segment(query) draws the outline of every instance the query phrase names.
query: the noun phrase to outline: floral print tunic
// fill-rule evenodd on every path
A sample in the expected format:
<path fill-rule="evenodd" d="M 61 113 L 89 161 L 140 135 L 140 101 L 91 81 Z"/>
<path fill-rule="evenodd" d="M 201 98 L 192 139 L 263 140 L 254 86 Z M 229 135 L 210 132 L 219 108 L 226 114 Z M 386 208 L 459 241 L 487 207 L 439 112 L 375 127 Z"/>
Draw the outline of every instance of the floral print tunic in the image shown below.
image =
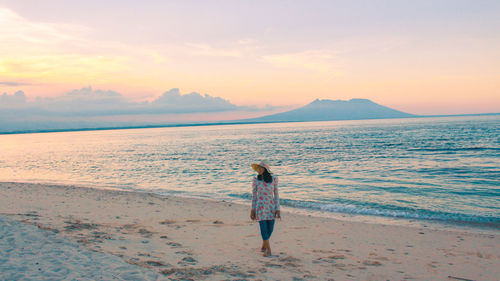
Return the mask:
<path fill-rule="evenodd" d="M 275 212 L 280 209 L 279 201 L 278 188 L 278 178 L 273 175 L 273 179 L 271 183 L 267 183 L 264 181 L 259 180 L 255 177 L 253 178 L 252 187 L 252 209 L 254 209 L 256 213 L 256 220 L 260 221 L 267 220 L 274 220 L 275 216 Z"/>

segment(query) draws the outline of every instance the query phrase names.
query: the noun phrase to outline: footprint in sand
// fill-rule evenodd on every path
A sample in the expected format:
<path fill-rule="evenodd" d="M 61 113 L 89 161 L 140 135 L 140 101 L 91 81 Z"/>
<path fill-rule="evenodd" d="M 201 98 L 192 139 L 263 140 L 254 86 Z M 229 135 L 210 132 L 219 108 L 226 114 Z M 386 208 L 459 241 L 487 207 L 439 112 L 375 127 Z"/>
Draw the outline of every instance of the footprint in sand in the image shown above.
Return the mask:
<path fill-rule="evenodd" d="M 330 253 L 334 253 L 334 251 L 332 250 L 323 250 L 319 249 L 321 250 L 312 250 L 313 253 L 324 253 L 328 254 Z"/>
<path fill-rule="evenodd" d="M 363 263 L 363 265 L 370 266 L 380 266 L 383 264 L 378 261 L 368 260 L 364 260 Z"/>
<path fill-rule="evenodd" d="M 286 267 L 293 267 L 291 268 L 299 267 L 300 265 L 299 263 L 300 261 L 301 260 L 292 256 L 287 255 L 283 257 L 278 257 L 278 261 L 284 265 Z"/>
<path fill-rule="evenodd" d="M 166 219 L 166 220 L 159 222 L 159 224 L 165 225 L 169 225 L 177 223 L 175 222 L 177 221 L 173 220 Z"/>
<path fill-rule="evenodd" d="M 148 260 L 149 261 L 145 261 L 144 264 L 149 266 L 156 267 L 160 267 L 171 266 L 168 264 L 166 264 L 160 261 Z"/>
<path fill-rule="evenodd" d="M 267 262 L 264 264 L 266 267 L 281 268 L 283 267 L 281 264 L 269 262 Z"/>
<path fill-rule="evenodd" d="M 189 265 L 195 265 L 197 264 L 197 260 L 191 257 L 185 257 L 180 261 L 177 263 L 180 265 L 186 266 Z"/>
<path fill-rule="evenodd" d="M 174 242 L 167 242 L 166 245 L 168 245 L 172 247 L 173 248 L 178 248 L 182 247 L 182 244 Z"/>
<path fill-rule="evenodd" d="M 147 230 L 147 229 L 142 228 L 138 230 L 138 233 L 142 235 L 145 238 L 151 238 L 153 234 L 153 232 Z"/>
<path fill-rule="evenodd" d="M 188 256 L 194 255 L 190 252 L 186 251 L 179 251 L 175 252 L 175 254 L 190 255 Z"/>
<path fill-rule="evenodd" d="M 431 262 L 426 265 L 433 268 L 437 268 L 439 264 L 438 262 L 434 261 Z"/>
<path fill-rule="evenodd" d="M 388 261 L 389 259 L 387 257 L 379 256 L 375 253 L 371 252 L 372 253 L 369 253 L 370 258 L 381 261 Z"/>
<path fill-rule="evenodd" d="M 116 229 L 123 234 L 128 234 L 130 233 L 139 227 L 137 224 L 125 224 L 123 225 L 116 228 Z"/>
<path fill-rule="evenodd" d="M 345 256 L 341 254 L 334 254 L 336 255 L 332 255 L 325 257 L 321 257 L 315 260 L 313 260 L 313 263 L 322 263 L 320 262 L 329 263 L 337 263 L 338 259 L 339 260 L 345 259 Z"/>
<path fill-rule="evenodd" d="M 78 220 L 69 220 L 64 222 L 66 224 L 68 224 L 64 227 L 66 231 L 70 231 L 69 232 L 77 230 L 89 230 L 98 228 L 99 225 L 97 224 L 89 223 L 85 223 Z"/>
<path fill-rule="evenodd" d="M 202 276 L 206 278 L 208 276 L 214 274 L 221 273 L 228 274 L 233 277 L 241 277 L 238 280 L 244 279 L 245 280 L 251 277 L 254 277 L 254 275 L 244 273 L 236 269 L 218 265 L 206 267 L 197 268 L 193 267 L 183 268 L 173 268 L 162 270 L 161 273 L 166 276 L 174 275 L 176 280 L 193 280 L 193 278 L 197 280 Z"/>

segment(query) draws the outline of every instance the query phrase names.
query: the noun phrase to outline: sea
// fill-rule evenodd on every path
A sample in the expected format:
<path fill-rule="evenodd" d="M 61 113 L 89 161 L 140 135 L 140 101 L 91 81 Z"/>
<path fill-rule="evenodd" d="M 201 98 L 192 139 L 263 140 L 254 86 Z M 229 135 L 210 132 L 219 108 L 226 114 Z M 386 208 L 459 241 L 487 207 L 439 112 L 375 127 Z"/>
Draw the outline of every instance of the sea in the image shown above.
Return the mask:
<path fill-rule="evenodd" d="M 29 182 L 76 185 L 83 187 L 114 188 L 150 192 L 160 194 L 249 203 L 251 199 L 251 181 L 255 174 L 250 165 L 261 160 L 268 160 L 275 176 L 279 177 L 279 193 L 281 205 L 287 210 L 316 215 L 370 219 L 396 222 L 434 222 L 450 225 L 500 229 L 500 115 L 485 116 L 441 117 L 369 120 L 197 126 L 20 134 L 0 135 L 0 182 Z"/>

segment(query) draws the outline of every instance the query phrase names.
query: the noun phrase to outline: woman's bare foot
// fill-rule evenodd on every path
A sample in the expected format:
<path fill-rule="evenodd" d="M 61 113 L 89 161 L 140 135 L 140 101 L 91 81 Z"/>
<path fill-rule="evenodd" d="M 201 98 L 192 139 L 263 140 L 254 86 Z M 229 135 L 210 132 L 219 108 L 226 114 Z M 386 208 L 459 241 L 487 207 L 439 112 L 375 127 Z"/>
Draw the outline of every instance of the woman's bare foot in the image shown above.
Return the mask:
<path fill-rule="evenodd" d="M 264 252 L 263 256 L 266 257 L 268 257 L 272 255 L 271 250 L 269 249 L 265 249 Z"/>

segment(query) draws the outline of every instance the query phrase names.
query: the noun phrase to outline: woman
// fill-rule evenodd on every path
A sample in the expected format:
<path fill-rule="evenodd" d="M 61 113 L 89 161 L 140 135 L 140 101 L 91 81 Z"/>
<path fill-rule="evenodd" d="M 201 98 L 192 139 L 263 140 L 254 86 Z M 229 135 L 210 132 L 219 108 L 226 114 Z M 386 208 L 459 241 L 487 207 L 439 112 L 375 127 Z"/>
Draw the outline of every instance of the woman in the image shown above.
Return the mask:
<path fill-rule="evenodd" d="M 258 172 L 258 176 L 253 178 L 252 187 L 253 191 L 252 202 L 252 207 L 250 216 L 252 220 L 258 220 L 259 222 L 262 239 L 263 241 L 261 249 L 265 256 L 271 256 L 271 249 L 269 239 L 273 231 L 275 218 L 280 218 L 280 210 L 278 191 L 278 178 L 271 175 L 271 171 L 269 165 L 266 161 L 262 161 L 257 164 L 252 164 L 253 169 Z"/>

